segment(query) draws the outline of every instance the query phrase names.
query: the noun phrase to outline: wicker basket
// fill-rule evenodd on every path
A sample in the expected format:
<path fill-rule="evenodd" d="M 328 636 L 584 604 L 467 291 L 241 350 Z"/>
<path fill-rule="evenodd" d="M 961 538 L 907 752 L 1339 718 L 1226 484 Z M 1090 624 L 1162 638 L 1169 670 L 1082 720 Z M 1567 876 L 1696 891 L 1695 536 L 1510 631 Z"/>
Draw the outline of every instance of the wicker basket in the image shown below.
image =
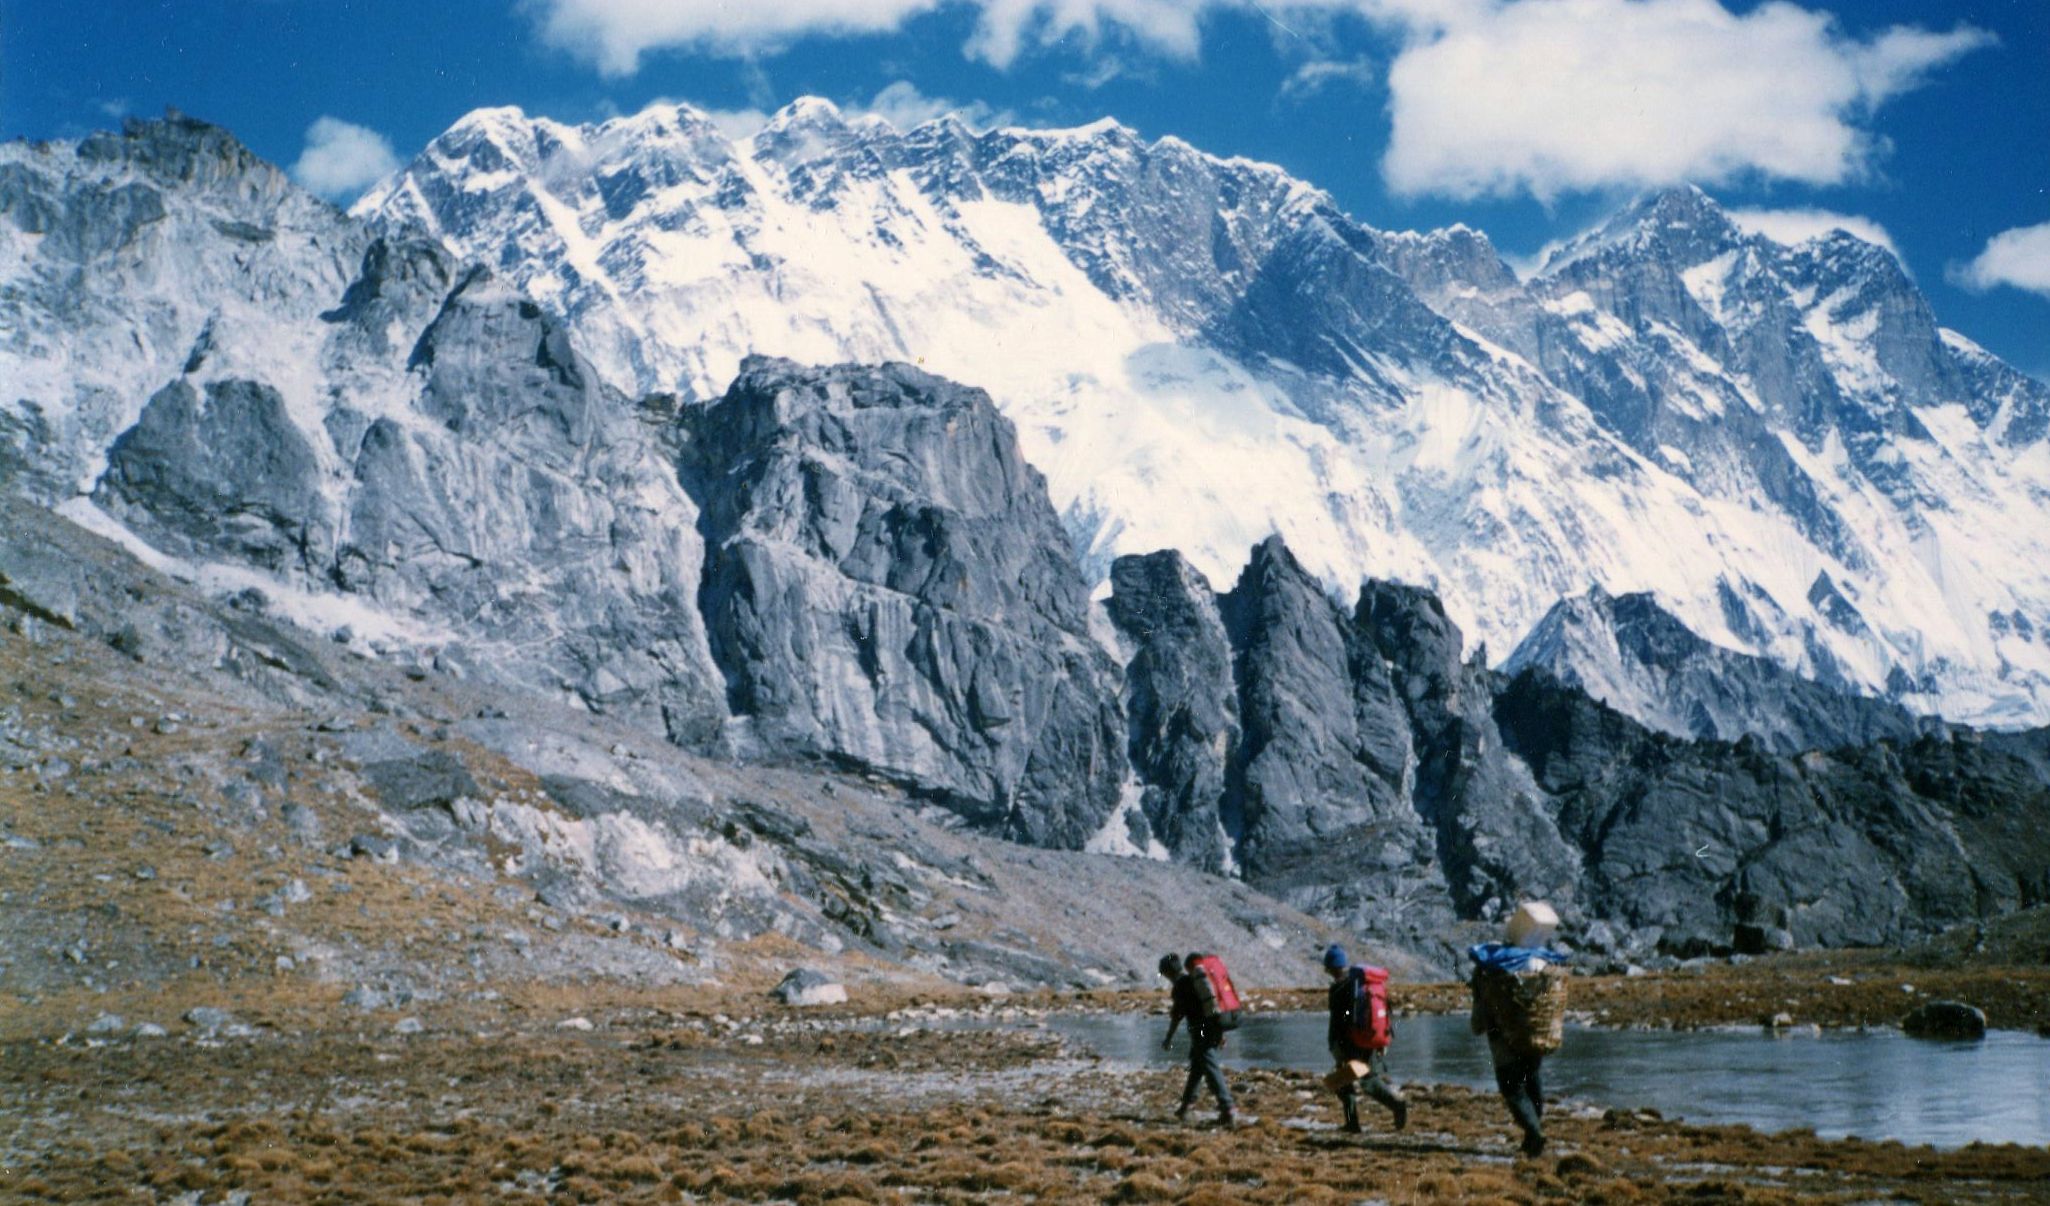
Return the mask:
<path fill-rule="evenodd" d="M 1564 969 L 1553 964 L 1540 969 L 1518 973 L 1490 970 L 1481 972 L 1478 985 L 1489 1017 L 1502 1040 L 1517 1054 L 1547 1054 L 1557 1050 L 1563 1042 L 1563 1028 L 1567 997 L 1567 979 Z"/>

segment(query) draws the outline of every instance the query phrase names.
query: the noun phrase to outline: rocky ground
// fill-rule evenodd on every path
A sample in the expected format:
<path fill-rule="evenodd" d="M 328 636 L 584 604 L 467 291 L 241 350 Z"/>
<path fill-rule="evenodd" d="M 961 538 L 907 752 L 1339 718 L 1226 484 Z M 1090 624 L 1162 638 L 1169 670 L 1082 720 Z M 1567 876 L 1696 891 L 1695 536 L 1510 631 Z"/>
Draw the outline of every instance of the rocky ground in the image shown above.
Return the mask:
<path fill-rule="evenodd" d="M 1516 1156 L 1497 1102 L 1464 1089 L 1416 1087 L 1409 1130 L 1391 1134 L 1377 1113 L 1361 1138 L 1338 1133 L 1334 1108 L 1307 1071 L 1237 1073 L 1242 1109 L 1256 1120 L 1234 1131 L 1171 1119 L 1176 1073 L 1110 1067 L 1035 1028 L 1029 1010 L 984 1004 L 974 1018 L 934 1005 L 820 1016 L 717 1012 L 686 990 L 662 989 L 633 1003 L 527 999 L 426 1008 L 404 1020 L 274 1004 L 213 1028 L 183 1023 L 161 1038 L 73 1033 L 60 1042 L 14 1035 L 5 1042 L 0 1114 L 10 1121 L 0 1153 L 10 1198 L 23 1201 L 341 1202 L 596 1201 L 987 1202 L 1020 1200 L 1209 1202 L 1492 1201 L 2050 1201 L 2050 1150 L 1975 1146 L 1952 1152 L 1669 1122 L 1654 1115 L 1568 1105 L 1554 1110 L 1552 1151 L 1535 1160 Z"/>

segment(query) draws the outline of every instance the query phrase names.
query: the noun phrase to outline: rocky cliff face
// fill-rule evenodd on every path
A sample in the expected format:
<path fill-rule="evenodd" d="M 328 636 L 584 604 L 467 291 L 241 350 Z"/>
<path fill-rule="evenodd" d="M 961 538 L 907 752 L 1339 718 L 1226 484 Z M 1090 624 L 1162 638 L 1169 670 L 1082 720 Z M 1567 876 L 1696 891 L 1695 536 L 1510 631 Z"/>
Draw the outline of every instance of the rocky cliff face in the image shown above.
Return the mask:
<path fill-rule="evenodd" d="M 827 753 L 930 790 L 985 828 L 1036 844 L 1080 848 L 1117 805 L 1124 760 L 1115 667 L 1087 633 L 1086 592 L 1040 478 L 1019 456 L 1013 431 L 981 391 L 966 389 L 903 365 L 816 370 L 759 358 L 748 362 L 723 399 L 685 412 L 681 422 L 683 480 L 699 502 L 708 558 L 698 597 L 732 708 L 764 745 L 779 752 Z"/>
<path fill-rule="evenodd" d="M 1118 560 L 1107 611 L 1135 650 L 1126 673 L 1134 771 L 1144 784 L 1147 819 L 1173 850 L 1227 866 L 1265 891 L 1383 939 L 1418 945 L 1446 934 L 1458 916 L 1494 915 L 1520 891 L 1571 900 L 1579 853 L 1550 829 L 1545 797 L 1493 733 L 1491 676 L 1482 665 L 1462 663 L 1459 632 L 1430 592 L 1369 582 L 1352 611 L 1340 606 L 1275 537 L 1259 544 L 1232 590 L 1220 596 L 1172 552 Z"/>
<path fill-rule="evenodd" d="M 1150 830 L 1174 859 L 1224 874 L 1238 866 L 1234 835 L 1225 825 L 1226 778 L 1238 761 L 1241 729 L 1231 646 L 1211 586 L 1178 552 L 1170 551 L 1120 558 L 1112 565 L 1108 615 L 1134 648 L 1125 669 L 1123 704 L 1130 736 L 1127 750 L 1135 775 L 1143 783 L 1142 810 Z"/>
<path fill-rule="evenodd" d="M 1119 556 L 1174 547 L 1215 584 L 1237 576 L 1246 548 L 1275 531 L 1323 582 L 1347 591 L 1365 576 L 1431 584 L 1456 622 L 1500 656 L 1565 596 L 1649 591 L 1695 633 L 1817 679 L 1962 721 L 2025 725 L 2050 719 L 2050 531 L 2044 438 L 2050 391 L 1942 327 L 1891 253 L 1841 233 L 1786 247 L 1754 232 L 1691 188 L 1643 198 L 1524 278 L 1475 230 L 1390 234 L 1361 224 L 1320 191 L 1275 169 L 1103 122 L 1076 130 L 970 130 L 948 119 L 903 132 L 809 99 L 790 105 L 753 138 L 729 139 L 687 105 L 577 127 L 500 108 L 467 115 L 358 210 L 389 228 L 417 227 L 512 276 L 573 328 L 607 378 L 628 387 L 714 397 L 751 350 L 818 362 L 907 360 L 991 390 L 1040 470 L 1094 580 Z"/>
<path fill-rule="evenodd" d="M 1833 750 L 1788 756 L 1751 737 L 1737 744 L 1679 738 L 1648 728 L 1534 665 L 1509 678 L 1463 657 L 1462 634 L 1430 591 L 1370 580 L 1349 612 L 1328 597 L 1276 539 L 1259 545 L 1233 590 L 1215 599 L 1223 633 L 1207 624 L 1206 585 L 1170 553 L 1119 561 L 1108 611 L 1136 651 L 1128 669 L 1135 772 L 1145 781 L 1148 817 L 1156 833 L 1218 835 L 1224 860 L 1255 886 L 1384 941 L 1427 947 L 1463 918 L 1497 918 L 1518 899 L 1541 895 L 1565 908 L 1576 940 L 1615 955 L 1706 952 L 1738 945 L 1894 943 L 1962 919 L 2040 903 L 2050 880 L 2050 842 L 2037 830 L 2050 812 L 2050 770 L 2043 731 L 2013 737 L 1947 729 L 1925 735 L 1902 715 L 1903 729 Z M 1846 700 L 1842 716 L 1882 704 Z M 1830 716 L 1794 712 L 1795 719 L 1821 725 Z"/>
<path fill-rule="evenodd" d="M 1579 898 L 1585 912 L 1631 929 L 1627 940 L 1685 953 L 1721 948 L 1741 925 L 1769 944 L 1884 945 L 1972 917 L 2042 903 L 2050 889 L 2050 844 L 2041 833 L 2050 793 L 2044 731 L 2018 736 L 1949 733 L 1786 757 L 1756 742 L 1691 742 L 1655 733 L 1534 669 L 1507 682 L 1494 711 L 1508 748 L 1529 766 L 1557 809 L 1559 832 L 1588 853 Z"/>
<path fill-rule="evenodd" d="M 1646 593 L 1614 597 L 1597 589 L 1557 604 L 1502 667 L 1511 676 L 1527 668 L 1540 669 L 1654 729 L 1675 735 L 1734 741 L 1749 735 L 1781 753 L 1866 744 L 1883 739 L 1903 741 L 1938 727 L 1935 721 L 1914 717 L 1897 704 L 1804 679 L 1767 660 L 1716 646 L 1695 635 Z"/>

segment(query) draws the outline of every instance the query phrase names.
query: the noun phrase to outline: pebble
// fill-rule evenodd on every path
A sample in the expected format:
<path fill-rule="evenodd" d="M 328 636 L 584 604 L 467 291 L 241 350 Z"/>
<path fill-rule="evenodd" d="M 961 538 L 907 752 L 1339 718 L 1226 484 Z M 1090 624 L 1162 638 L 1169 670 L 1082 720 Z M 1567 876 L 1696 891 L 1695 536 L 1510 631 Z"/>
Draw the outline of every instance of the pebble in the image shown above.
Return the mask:
<path fill-rule="evenodd" d="M 221 1008 L 202 1006 L 187 1011 L 183 1016 L 183 1020 L 192 1025 L 203 1030 L 217 1030 L 231 1025 L 234 1020 L 231 1014 Z"/>
<path fill-rule="evenodd" d="M 119 1015 L 108 1013 L 101 1013 L 86 1028 L 87 1034 L 100 1034 L 115 1033 L 126 1029 L 127 1025 L 126 1020 Z"/>
<path fill-rule="evenodd" d="M 400 1020 L 393 1027 L 395 1033 L 408 1035 L 421 1033 L 424 1029 L 423 1023 L 417 1017 L 408 1017 Z"/>
<path fill-rule="evenodd" d="M 558 1024 L 558 1028 L 577 1031 L 588 1032 L 594 1029 L 593 1023 L 587 1018 L 580 1016 L 576 1016 L 562 1020 Z"/>

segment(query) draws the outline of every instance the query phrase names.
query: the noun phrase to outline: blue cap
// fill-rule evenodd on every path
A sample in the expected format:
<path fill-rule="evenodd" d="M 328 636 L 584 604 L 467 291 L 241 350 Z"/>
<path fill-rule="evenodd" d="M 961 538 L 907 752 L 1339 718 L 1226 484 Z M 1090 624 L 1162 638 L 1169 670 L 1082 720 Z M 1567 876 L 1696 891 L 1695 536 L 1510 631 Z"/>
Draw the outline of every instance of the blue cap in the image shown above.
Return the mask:
<path fill-rule="evenodd" d="M 1342 970 L 1350 966 L 1350 960 L 1348 954 L 1342 946 L 1333 943 L 1325 949 L 1322 959 L 1323 966 L 1329 970 Z"/>

